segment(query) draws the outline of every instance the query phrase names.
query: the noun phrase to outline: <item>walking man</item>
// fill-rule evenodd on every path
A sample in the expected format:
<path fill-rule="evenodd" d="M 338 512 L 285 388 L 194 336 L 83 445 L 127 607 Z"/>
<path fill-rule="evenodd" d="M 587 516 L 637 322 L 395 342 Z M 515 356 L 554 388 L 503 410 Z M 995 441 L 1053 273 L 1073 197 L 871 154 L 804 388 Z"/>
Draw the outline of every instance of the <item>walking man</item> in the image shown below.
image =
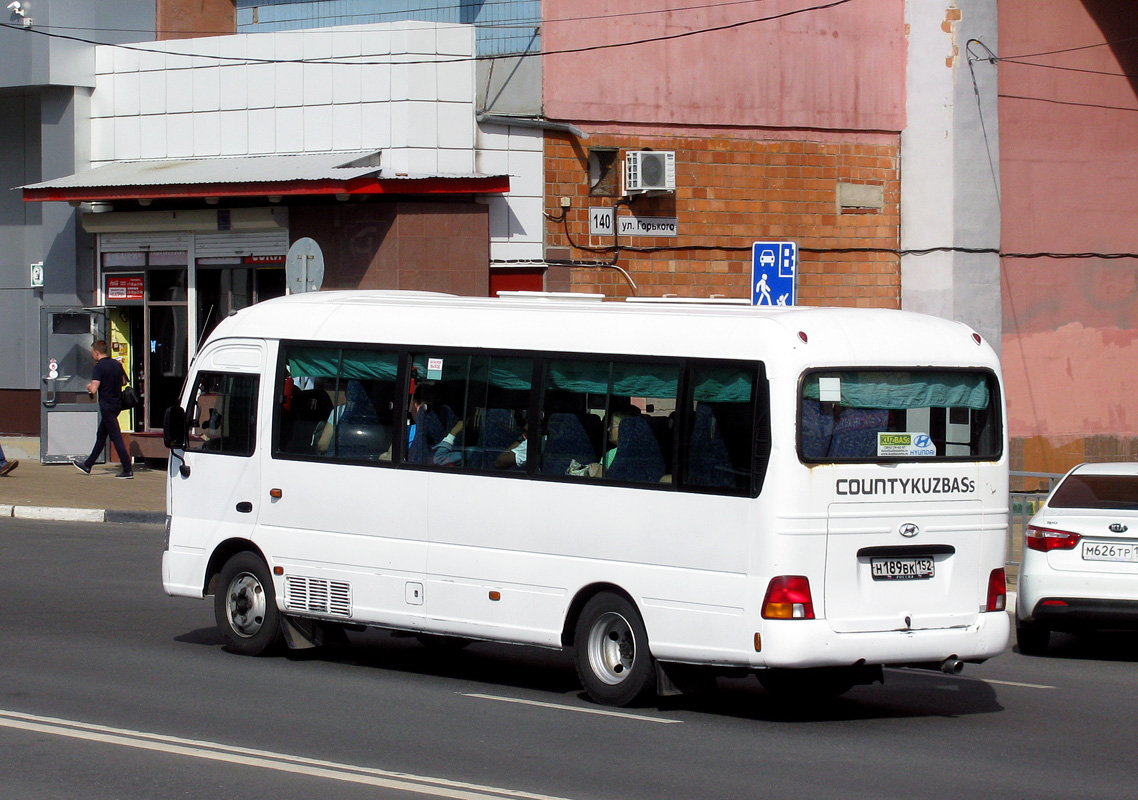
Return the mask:
<path fill-rule="evenodd" d="M 127 377 L 121 363 L 109 357 L 107 343 L 103 340 L 97 340 L 92 345 L 91 354 L 95 364 L 91 381 L 86 385 L 89 395 L 98 396 L 99 410 L 99 422 L 94 449 L 86 460 L 74 459 L 71 463 L 82 472 L 88 475 L 104 448 L 108 437 L 117 452 L 122 470 L 115 478 L 133 479 L 132 464 L 119 427 L 118 416 L 122 409 L 122 388 L 127 382 Z"/>
<path fill-rule="evenodd" d="M 6 476 L 20 465 L 18 460 L 7 460 L 4 454 L 2 446 L 0 446 L 0 476 Z"/>

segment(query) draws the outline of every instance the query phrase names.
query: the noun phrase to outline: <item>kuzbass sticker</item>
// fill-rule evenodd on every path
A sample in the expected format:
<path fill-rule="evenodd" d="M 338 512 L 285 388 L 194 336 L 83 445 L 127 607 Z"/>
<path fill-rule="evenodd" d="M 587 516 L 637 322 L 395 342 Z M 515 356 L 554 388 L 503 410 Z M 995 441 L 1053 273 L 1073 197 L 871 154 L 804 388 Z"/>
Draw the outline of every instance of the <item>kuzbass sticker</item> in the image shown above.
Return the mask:
<path fill-rule="evenodd" d="M 878 432 L 877 457 L 923 457 L 936 456 L 936 448 L 928 434 L 921 432 Z"/>

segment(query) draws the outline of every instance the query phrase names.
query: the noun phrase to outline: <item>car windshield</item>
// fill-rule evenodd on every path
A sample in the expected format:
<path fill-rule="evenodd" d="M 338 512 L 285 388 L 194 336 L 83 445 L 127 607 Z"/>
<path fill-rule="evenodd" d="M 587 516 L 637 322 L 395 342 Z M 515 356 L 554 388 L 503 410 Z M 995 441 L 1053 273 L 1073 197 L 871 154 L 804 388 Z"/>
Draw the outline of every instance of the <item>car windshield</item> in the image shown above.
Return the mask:
<path fill-rule="evenodd" d="M 1083 475 L 1075 474 L 1068 477 L 1056 490 L 1048 503 L 1049 508 L 1121 509 L 1138 510 L 1138 476 L 1094 475 Z"/>

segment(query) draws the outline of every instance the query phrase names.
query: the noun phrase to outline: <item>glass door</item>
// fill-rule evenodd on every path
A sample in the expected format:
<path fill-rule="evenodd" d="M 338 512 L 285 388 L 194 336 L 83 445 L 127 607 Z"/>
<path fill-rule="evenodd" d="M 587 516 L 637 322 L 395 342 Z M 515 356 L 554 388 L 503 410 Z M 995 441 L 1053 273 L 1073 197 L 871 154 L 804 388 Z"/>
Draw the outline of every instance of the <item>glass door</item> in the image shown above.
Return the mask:
<path fill-rule="evenodd" d="M 146 417 L 148 430 L 162 428 L 165 411 L 169 406 L 177 404 L 187 369 L 188 335 L 188 320 L 186 282 L 188 273 L 183 269 L 152 269 L 147 272 L 148 285 L 145 320 L 145 343 Z"/>

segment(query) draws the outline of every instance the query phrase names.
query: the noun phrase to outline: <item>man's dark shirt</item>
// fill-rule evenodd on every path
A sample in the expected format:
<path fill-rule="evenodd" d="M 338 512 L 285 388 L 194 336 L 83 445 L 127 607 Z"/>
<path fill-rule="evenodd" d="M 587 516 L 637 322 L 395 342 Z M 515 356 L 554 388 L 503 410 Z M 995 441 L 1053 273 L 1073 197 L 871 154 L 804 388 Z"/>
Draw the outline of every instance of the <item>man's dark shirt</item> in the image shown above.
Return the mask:
<path fill-rule="evenodd" d="M 99 381 L 98 396 L 100 405 L 113 409 L 121 409 L 121 399 L 122 381 L 124 374 L 122 366 L 118 361 L 109 357 L 102 357 L 95 365 L 91 379 Z"/>

